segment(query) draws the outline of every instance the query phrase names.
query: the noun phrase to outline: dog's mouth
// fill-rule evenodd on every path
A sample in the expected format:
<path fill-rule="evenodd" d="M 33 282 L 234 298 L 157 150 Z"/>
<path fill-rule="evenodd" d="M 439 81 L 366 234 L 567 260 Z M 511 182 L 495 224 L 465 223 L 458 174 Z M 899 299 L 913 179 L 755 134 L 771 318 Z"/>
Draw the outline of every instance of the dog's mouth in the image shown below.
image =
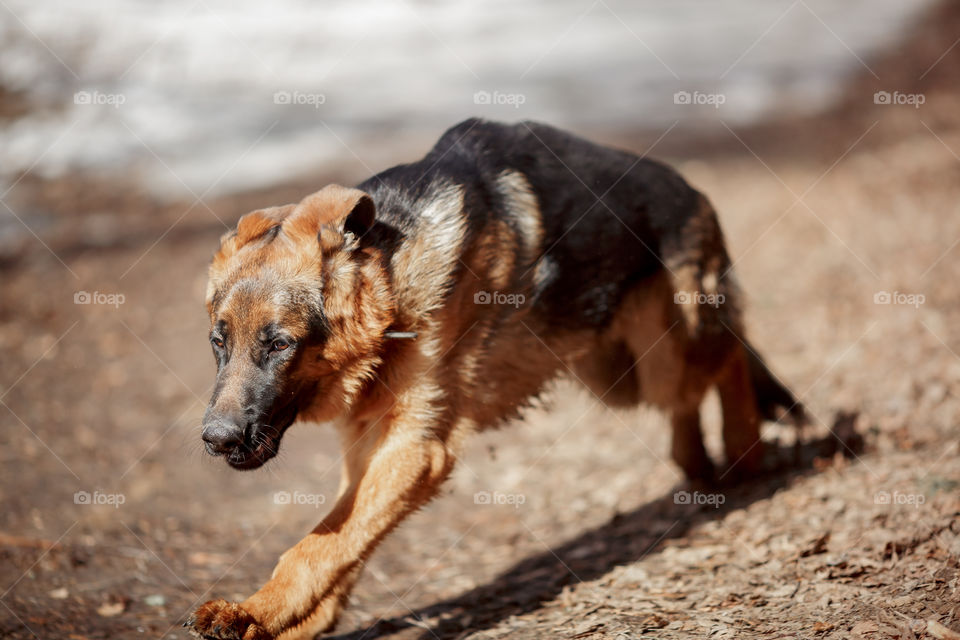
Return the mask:
<path fill-rule="evenodd" d="M 286 429 L 294 422 L 298 411 L 294 407 L 274 417 L 269 424 L 254 425 L 245 435 L 244 442 L 225 455 L 226 462 L 233 468 L 239 470 L 249 470 L 258 468 L 277 455 L 279 451 L 280 442 Z"/>

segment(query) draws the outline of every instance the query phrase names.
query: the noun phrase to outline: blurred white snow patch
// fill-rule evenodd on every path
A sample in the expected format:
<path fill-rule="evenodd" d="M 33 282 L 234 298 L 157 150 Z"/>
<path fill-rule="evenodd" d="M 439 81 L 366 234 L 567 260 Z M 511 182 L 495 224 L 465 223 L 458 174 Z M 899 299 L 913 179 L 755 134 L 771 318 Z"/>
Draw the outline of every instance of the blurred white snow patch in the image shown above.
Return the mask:
<path fill-rule="evenodd" d="M 429 3 L 417 0 L 311 1 L 127 0 L 6 0 L 0 11 L 0 87 L 26 93 L 36 107 L 30 116 L 0 124 L 0 182 L 9 183 L 27 169 L 49 177 L 74 170 L 133 171 L 154 191 L 174 199 L 265 185 L 347 161 L 376 169 L 407 140 L 433 139 L 446 127 L 470 115 L 509 120 L 537 119 L 568 127 L 666 127 L 677 120 L 692 126 L 720 118 L 734 126 L 788 110 L 803 112 L 822 108 L 834 100 L 845 77 L 863 69 L 872 52 L 894 40 L 933 0 L 782 1 L 736 0 L 724 3 L 549 0 Z M 675 94 L 682 91 L 715 97 L 699 103 L 677 104 Z"/>

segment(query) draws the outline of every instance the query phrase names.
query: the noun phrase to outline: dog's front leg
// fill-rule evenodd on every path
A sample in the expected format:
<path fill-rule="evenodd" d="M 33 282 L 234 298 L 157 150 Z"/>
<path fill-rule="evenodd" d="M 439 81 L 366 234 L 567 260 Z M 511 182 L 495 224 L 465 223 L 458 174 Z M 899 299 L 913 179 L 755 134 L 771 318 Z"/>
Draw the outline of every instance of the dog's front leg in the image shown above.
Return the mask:
<path fill-rule="evenodd" d="M 221 600 L 212 601 L 200 607 L 188 623 L 196 634 L 203 638 L 256 640 L 278 637 L 288 640 L 310 638 L 332 626 L 359 572 L 360 563 L 372 552 L 377 543 L 408 514 L 421 506 L 434 496 L 453 466 L 454 455 L 433 429 L 426 428 L 412 417 L 392 420 L 389 425 L 376 427 L 376 434 L 365 433 L 350 445 L 345 455 L 353 476 L 332 510 L 312 532 L 282 556 L 270 580 L 251 597 L 239 605 Z"/>

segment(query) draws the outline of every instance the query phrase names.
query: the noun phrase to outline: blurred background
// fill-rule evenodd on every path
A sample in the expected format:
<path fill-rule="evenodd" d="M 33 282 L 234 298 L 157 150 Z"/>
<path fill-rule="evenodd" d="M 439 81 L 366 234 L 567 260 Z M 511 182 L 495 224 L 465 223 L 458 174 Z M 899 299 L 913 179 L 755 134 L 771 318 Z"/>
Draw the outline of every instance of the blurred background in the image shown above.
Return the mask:
<path fill-rule="evenodd" d="M 896 44 L 932 2 L 761 2 L 754 0 L 727 2 L 498 2 L 486 7 L 470 2 L 297 2 L 95 2 L 11 2 L 3 26 L 4 53 L 0 69 L 8 110 L 22 116 L 2 130 L 2 177 L 9 183 L 27 169 L 46 178 L 82 170 L 119 173 L 166 199 L 219 194 L 272 184 L 355 159 L 350 150 L 371 162 L 412 157 L 446 125 L 471 114 L 500 119 L 539 119 L 581 131 L 602 132 L 611 137 L 642 128 L 665 127 L 679 119 L 686 129 L 724 122 L 742 125 L 777 116 L 816 112 L 836 102 L 850 76 L 870 70 L 864 59 Z M 722 95 L 721 102 L 677 105 L 673 94 L 682 91 Z"/>
<path fill-rule="evenodd" d="M 338 445 L 328 429 L 304 424 L 288 433 L 279 459 L 257 473 L 240 474 L 201 454 L 198 424 L 214 378 L 203 305 L 206 266 L 220 235 L 248 210 L 298 200 L 328 182 L 356 183 L 381 169 L 422 156 L 445 129 L 466 117 L 545 121 L 605 143 L 669 161 L 716 204 L 748 301 L 748 330 L 773 367 L 813 411 L 812 435 L 827 434 L 841 410 L 866 438 L 865 451 L 849 459 L 824 451 L 813 468 L 728 491 L 722 510 L 679 504 L 672 498 L 681 476 L 670 462 L 663 418 L 649 411 L 614 411 L 562 381 L 548 408 L 533 408 L 522 424 L 474 439 L 446 494 L 406 524 L 370 561 L 339 631 L 347 637 L 634 637 L 653 630 L 661 637 L 811 632 L 810 622 L 830 613 L 817 635 L 878 637 L 905 624 L 915 638 L 957 617 L 957 516 L 960 343 L 957 278 L 960 265 L 960 5 L 949 1 L 828 0 L 427 2 L 256 2 L 101 0 L 88 2 L 0 0 L 0 636 L 18 638 L 186 637 L 178 623 L 196 604 L 212 597 L 244 598 L 268 577 L 276 557 L 316 523 L 336 493 Z M 709 444 L 718 451 L 717 403 L 711 398 L 706 411 Z M 792 435 L 771 425 L 770 441 Z"/>

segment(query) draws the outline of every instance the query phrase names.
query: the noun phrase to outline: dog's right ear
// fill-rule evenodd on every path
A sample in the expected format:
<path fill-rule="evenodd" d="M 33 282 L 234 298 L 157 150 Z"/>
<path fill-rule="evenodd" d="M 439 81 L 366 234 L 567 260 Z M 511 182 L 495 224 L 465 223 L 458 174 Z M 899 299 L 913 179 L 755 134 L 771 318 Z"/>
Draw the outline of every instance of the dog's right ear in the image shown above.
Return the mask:
<path fill-rule="evenodd" d="M 304 198 L 297 206 L 284 228 L 294 234 L 316 236 L 322 251 L 329 251 L 340 246 L 351 247 L 375 224 L 375 206 L 371 197 L 362 190 L 332 184 Z"/>
<path fill-rule="evenodd" d="M 365 193 L 356 202 L 353 208 L 343 220 L 342 228 L 344 232 L 352 234 L 358 239 L 364 235 L 373 225 L 375 221 L 375 206 L 371 197 Z"/>

